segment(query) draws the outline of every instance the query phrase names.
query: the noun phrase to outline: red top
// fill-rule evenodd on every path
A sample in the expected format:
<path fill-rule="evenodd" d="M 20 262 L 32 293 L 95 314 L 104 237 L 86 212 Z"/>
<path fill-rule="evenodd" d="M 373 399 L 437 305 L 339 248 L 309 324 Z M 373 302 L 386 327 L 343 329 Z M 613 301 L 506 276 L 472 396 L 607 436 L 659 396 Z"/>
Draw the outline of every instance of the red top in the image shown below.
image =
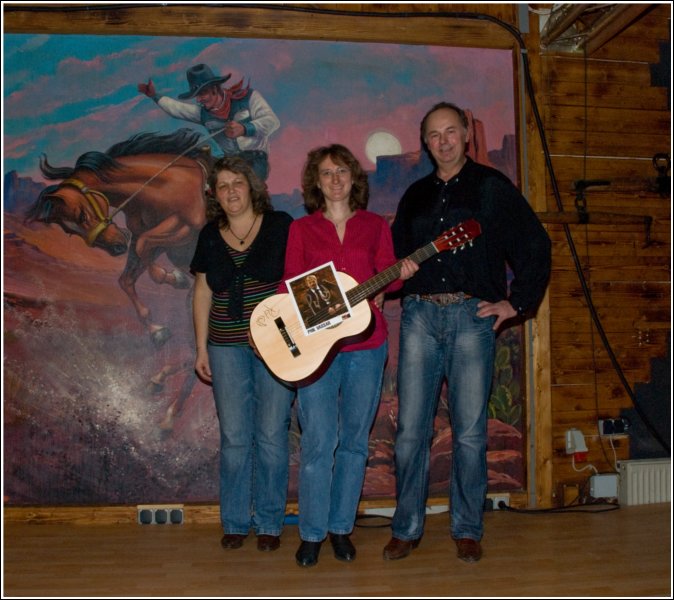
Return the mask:
<path fill-rule="evenodd" d="M 285 269 L 283 280 L 278 289 L 279 293 L 287 293 L 285 281 L 330 261 L 334 263 L 336 270 L 348 274 L 360 284 L 397 262 L 394 252 L 390 227 L 382 216 L 365 210 L 357 210 L 346 224 L 343 242 L 340 241 L 333 223 L 324 217 L 321 210 L 291 222 L 286 250 Z M 342 351 L 351 351 L 378 348 L 387 338 L 387 325 L 382 313 L 370 299 L 370 306 L 375 319 L 375 327 L 371 336 L 363 342 L 343 346 Z M 381 291 L 392 292 L 401 288 L 403 282 L 397 278 Z"/>

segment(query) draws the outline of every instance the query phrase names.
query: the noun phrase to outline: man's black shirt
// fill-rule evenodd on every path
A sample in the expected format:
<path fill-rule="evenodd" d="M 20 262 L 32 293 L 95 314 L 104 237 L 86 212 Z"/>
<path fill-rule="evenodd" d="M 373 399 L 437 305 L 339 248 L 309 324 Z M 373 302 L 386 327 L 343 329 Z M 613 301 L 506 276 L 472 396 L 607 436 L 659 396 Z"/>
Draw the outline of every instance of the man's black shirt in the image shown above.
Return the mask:
<path fill-rule="evenodd" d="M 526 200 L 506 176 L 495 169 L 476 163 L 468 157 L 459 174 L 445 183 L 433 173 L 415 182 L 407 189 L 400 202 L 392 228 L 395 251 L 398 258 L 403 258 L 437 238 L 446 230 L 472 218 L 479 222 L 482 232 L 473 242 L 462 250 L 442 252 L 421 263 L 419 271 L 403 284 L 403 294 L 422 294 L 463 291 L 468 294 L 493 303 L 507 298 L 520 315 L 534 312 L 545 292 L 551 269 L 551 243 L 548 235 Z M 506 263 L 514 274 L 508 291 Z"/>

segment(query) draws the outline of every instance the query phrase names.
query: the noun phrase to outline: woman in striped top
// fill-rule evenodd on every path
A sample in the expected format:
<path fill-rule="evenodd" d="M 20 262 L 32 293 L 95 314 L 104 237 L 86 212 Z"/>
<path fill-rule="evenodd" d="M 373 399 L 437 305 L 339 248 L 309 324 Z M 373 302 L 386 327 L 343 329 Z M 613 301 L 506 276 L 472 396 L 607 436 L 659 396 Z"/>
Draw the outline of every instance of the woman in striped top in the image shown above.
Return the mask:
<path fill-rule="evenodd" d="M 215 165 L 209 179 L 212 195 L 207 204 L 208 222 L 200 233 L 191 268 L 196 277 L 193 305 L 193 317 L 197 351 L 195 369 L 201 379 L 212 384 L 220 431 L 220 514 L 224 534 L 220 544 L 227 549 L 240 548 L 251 529 L 256 534 L 258 550 L 269 551 L 278 549 L 284 519 L 288 479 L 288 431 L 294 390 L 275 379 L 248 343 L 249 318 L 254 308 L 261 300 L 275 293 L 283 274 L 286 245 L 291 218 L 287 213 L 273 210 L 266 186 L 242 158 L 221 158 Z"/>

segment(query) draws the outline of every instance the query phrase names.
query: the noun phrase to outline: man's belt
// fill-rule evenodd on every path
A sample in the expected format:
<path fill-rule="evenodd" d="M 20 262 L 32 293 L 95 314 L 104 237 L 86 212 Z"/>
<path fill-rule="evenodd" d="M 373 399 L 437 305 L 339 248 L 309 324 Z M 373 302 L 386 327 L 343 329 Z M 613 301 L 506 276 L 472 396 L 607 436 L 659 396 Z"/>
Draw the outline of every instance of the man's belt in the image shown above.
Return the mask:
<path fill-rule="evenodd" d="M 457 292 L 453 293 L 445 293 L 423 294 L 415 294 L 413 295 L 416 299 L 433 303 L 437 305 L 444 306 L 452 304 L 459 304 L 472 297 L 472 296 L 463 292 Z"/>

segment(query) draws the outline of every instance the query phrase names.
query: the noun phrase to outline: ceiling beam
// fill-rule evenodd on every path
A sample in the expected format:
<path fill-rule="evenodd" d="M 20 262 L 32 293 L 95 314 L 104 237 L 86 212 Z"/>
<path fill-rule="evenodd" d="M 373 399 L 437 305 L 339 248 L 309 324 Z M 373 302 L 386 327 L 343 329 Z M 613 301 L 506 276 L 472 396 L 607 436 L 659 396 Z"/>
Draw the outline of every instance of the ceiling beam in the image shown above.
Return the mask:
<path fill-rule="evenodd" d="M 591 55 L 614 37 L 620 33 L 631 23 L 652 7 L 652 4 L 614 4 L 607 12 L 597 19 L 584 34 L 584 45 L 586 54 Z"/>
<path fill-rule="evenodd" d="M 550 16 L 544 27 L 541 37 L 541 46 L 544 48 L 549 46 L 553 43 L 570 28 L 571 28 L 580 16 L 592 5 L 582 4 L 563 4 L 561 7 L 551 12 Z"/>

